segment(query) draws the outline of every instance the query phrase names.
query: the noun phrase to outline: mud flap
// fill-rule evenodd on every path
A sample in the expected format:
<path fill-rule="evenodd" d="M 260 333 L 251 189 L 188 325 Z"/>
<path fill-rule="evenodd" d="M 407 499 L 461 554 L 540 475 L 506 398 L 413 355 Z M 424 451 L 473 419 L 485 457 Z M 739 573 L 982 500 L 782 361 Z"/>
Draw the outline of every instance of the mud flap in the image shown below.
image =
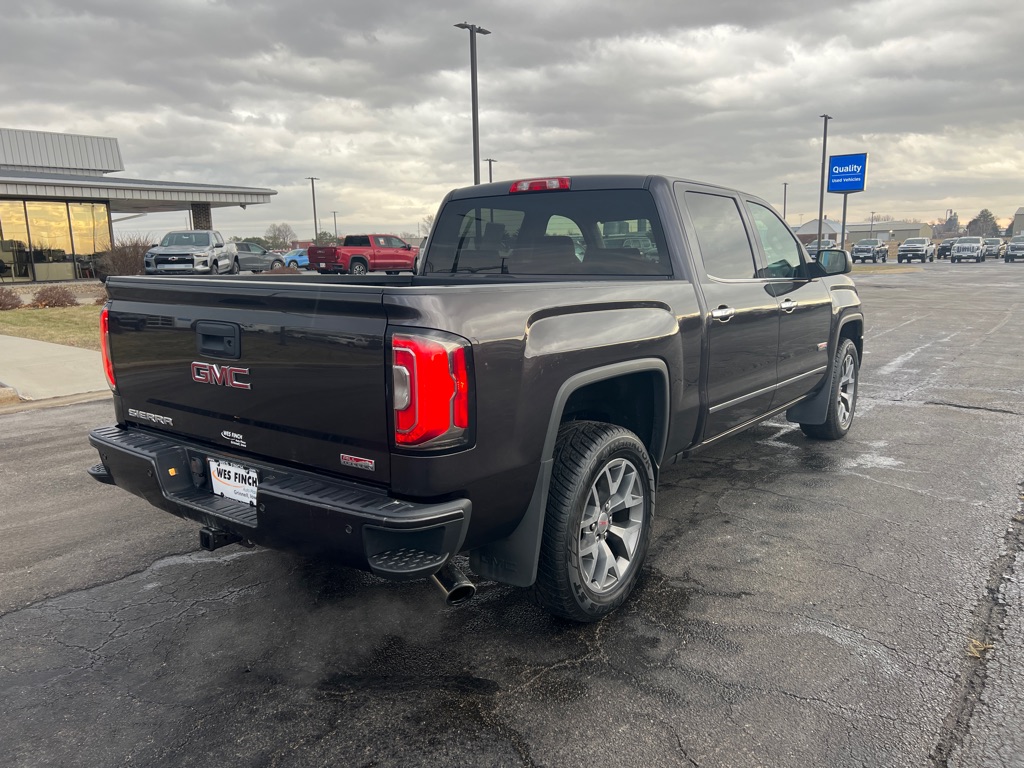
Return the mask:
<path fill-rule="evenodd" d="M 801 424 L 820 425 L 826 422 L 830 405 L 835 369 L 835 365 L 830 365 L 830 375 L 816 395 L 788 409 L 785 414 L 788 421 Z"/>

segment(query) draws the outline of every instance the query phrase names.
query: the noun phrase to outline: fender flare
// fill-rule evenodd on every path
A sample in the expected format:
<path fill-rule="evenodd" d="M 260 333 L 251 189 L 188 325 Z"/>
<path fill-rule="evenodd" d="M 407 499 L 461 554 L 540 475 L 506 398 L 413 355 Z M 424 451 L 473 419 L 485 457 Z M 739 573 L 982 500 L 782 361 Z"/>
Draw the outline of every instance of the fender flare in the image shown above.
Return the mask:
<path fill-rule="evenodd" d="M 553 403 L 543 447 L 538 475 L 530 502 L 518 526 L 508 537 L 485 545 L 471 552 L 471 566 L 476 573 L 485 578 L 519 587 L 527 587 L 535 583 L 539 559 L 549 487 L 553 465 L 553 455 L 563 412 L 571 395 L 582 387 L 601 381 L 639 372 L 654 372 L 663 378 L 663 400 L 660 411 L 662 418 L 655 421 L 650 454 L 656 477 L 666 448 L 670 410 L 670 379 L 667 364 L 659 358 L 644 358 L 612 364 L 581 372 L 567 379 L 559 389 Z"/>

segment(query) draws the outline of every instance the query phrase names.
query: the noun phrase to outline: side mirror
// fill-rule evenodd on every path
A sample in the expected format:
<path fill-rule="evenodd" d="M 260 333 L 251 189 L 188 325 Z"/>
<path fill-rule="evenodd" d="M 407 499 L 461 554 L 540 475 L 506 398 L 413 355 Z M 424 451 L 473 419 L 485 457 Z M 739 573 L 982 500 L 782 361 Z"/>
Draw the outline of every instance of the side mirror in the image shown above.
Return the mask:
<path fill-rule="evenodd" d="M 407 243 L 403 243 L 402 248 L 404 250 L 411 250 L 411 245 Z"/>
<path fill-rule="evenodd" d="M 148 247 L 153 248 L 160 247 L 159 243 L 153 243 Z"/>
<path fill-rule="evenodd" d="M 817 255 L 817 262 L 823 273 L 828 276 L 852 273 L 852 259 L 849 253 L 843 250 L 837 249 L 827 249 L 820 251 Z"/>
<path fill-rule="evenodd" d="M 215 243 L 214 246 L 214 248 L 223 248 L 225 244 L 221 243 Z"/>

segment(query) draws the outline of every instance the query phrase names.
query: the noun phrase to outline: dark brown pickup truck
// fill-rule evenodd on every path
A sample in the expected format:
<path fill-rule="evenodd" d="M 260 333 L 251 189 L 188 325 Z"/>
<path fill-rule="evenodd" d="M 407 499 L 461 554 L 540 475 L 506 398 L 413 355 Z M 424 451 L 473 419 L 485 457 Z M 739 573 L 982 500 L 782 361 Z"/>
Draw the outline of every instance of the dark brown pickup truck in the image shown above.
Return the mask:
<path fill-rule="evenodd" d="M 854 419 L 864 320 L 847 253 L 826 249 L 813 262 L 777 213 L 761 199 L 729 189 L 661 176 L 590 176 L 531 179 L 454 190 L 443 201 L 425 251 L 411 276 L 111 277 L 102 317 L 104 361 L 114 396 L 116 424 L 91 433 L 101 460 L 90 474 L 201 525 L 200 542 L 207 550 L 237 542 L 315 553 L 390 579 L 436 578 L 456 602 L 474 589 L 450 561 L 465 552 L 478 576 L 527 588 L 546 610 L 577 621 L 595 621 L 624 602 L 641 572 L 652 528 L 659 468 L 773 415 L 784 413 L 812 438 L 841 439 Z M 648 247 L 625 247 L 629 233 Z"/>

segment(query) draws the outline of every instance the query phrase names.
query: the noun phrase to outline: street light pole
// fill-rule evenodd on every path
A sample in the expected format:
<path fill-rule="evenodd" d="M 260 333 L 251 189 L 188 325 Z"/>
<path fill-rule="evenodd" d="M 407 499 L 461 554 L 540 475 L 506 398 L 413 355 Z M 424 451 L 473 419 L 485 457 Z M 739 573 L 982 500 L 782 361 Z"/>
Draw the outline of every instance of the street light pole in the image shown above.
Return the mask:
<path fill-rule="evenodd" d="M 478 114 L 477 62 L 476 41 L 476 34 L 488 35 L 490 31 L 476 25 L 463 22 L 453 26 L 468 30 L 470 34 L 471 84 L 472 114 L 474 185 L 478 185 L 480 181 L 479 121 Z"/>
<path fill-rule="evenodd" d="M 496 161 L 491 158 L 485 158 L 484 161 L 488 163 L 488 178 L 489 182 L 493 182 L 493 165 Z"/>
<path fill-rule="evenodd" d="M 825 178 L 827 162 L 827 135 L 828 121 L 834 118 L 826 114 L 821 115 L 824 124 L 820 187 L 819 194 L 819 208 L 817 238 L 817 246 L 820 251 L 821 243 L 823 223 L 823 205 L 825 186 Z"/>
<path fill-rule="evenodd" d="M 784 189 L 783 212 L 783 218 L 785 221 L 786 217 L 787 193 L 788 189 L 788 183 L 784 181 L 783 185 Z"/>
<path fill-rule="evenodd" d="M 338 238 L 337 217 L 337 211 L 332 211 L 334 219 L 334 229 L 335 239 L 337 242 Z"/>
<path fill-rule="evenodd" d="M 873 210 L 871 213 L 869 238 L 873 238 L 873 224 L 875 213 Z"/>
<path fill-rule="evenodd" d="M 319 231 L 318 230 L 318 220 L 316 208 L 315 185 L 315 181 L 320 179 L 317 177 L 305 177 L 311 181 L 312 204 L 313 208 L 314 234 L 313 243 L 317 244 Z"/>

